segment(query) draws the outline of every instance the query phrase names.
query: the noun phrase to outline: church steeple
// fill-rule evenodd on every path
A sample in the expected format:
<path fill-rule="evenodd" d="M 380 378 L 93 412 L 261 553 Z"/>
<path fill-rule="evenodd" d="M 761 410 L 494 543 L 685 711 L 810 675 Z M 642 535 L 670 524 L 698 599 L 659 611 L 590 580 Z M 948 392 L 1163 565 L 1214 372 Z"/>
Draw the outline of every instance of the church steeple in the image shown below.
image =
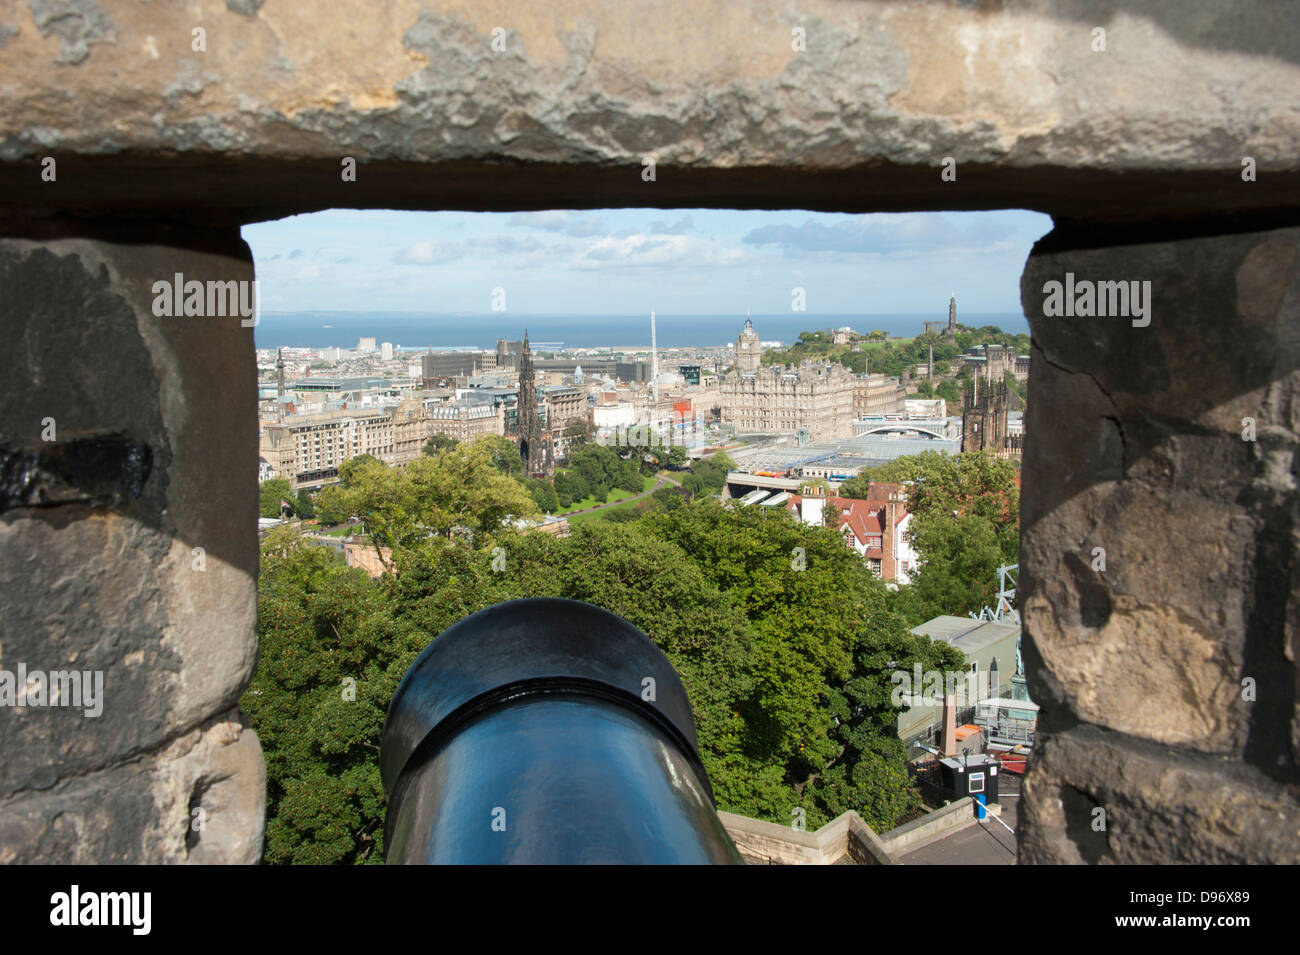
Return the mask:
<path fill-rule="evenodd" d="M 285 393 L 285 365 L 282 353 L 282 348 L 277 349 L 277 360 L 276 367 L 277 369 L 278 397 L 283 397 Z"/>

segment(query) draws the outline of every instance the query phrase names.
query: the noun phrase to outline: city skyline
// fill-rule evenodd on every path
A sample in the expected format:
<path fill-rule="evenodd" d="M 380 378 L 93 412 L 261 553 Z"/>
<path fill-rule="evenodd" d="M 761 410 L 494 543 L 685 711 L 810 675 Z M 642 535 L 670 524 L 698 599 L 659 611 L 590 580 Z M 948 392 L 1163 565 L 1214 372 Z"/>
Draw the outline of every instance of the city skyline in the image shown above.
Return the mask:
<path fill-rule="evenodd" d="M 411 212 L 336 209 L 246 226 L 242 231 L 254 254 L 264 312 L 390 312 L 441 315 L 490 313 L 584 316 L 644 314 L 730 315 L 751 306 L 755 314 L 791 313 L 800 287 L 806 312 L 824 314 L 922 314 L 936 295 L 956 294 L 969 313 L 1020 313 L 1019 276 L 1034 241 L 1052 228 L 1049 216 L 1021 210 L 853 215 L 799 211 L 616 209 L 511 213 Z"/>

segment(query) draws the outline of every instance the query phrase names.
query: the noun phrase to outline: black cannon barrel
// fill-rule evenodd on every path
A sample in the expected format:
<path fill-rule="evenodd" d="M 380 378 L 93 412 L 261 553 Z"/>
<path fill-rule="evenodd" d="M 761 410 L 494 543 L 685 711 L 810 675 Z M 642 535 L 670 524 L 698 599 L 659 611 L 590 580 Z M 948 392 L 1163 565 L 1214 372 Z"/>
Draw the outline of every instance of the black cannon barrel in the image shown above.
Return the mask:
<path fill-rule="evenodd" d="M 446 630 L 419 656 L 400 684 L 388 710 L 381 746 L 381 776 L 389 799 L 385 842 L 387 863 L 524 863 L 739 864 L 741 860 L 716 813 L 711 785 L 701 761 L 688 697 L 671 664 L 647 636 L 620 617 L 587 603 L 553 598 L 531 598 L 502 603 L 469 616 Z"/>

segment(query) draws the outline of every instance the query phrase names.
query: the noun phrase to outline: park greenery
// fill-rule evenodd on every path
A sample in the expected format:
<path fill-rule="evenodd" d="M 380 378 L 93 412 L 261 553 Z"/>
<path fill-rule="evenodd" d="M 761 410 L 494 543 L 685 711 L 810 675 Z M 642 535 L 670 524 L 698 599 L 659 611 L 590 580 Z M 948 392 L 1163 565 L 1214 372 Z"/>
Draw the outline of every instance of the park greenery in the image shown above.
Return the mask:
<path fill-rule="evenodd" d="M 889 589 L 833 528 L 805 526 L 781 509 L 729 507 L 716 498 L 734 464 L 723 453 L 688 463 L 681 447 L 598 446 L 586 428 L 567 435 L 570 457 L 552 481 L 529 477 L 514 441 L 487 435 L 467 444 L 435 435 L 417 460 L 395 469 L 367 455 L 344 462 L 337 483 L 316 494 L 291 497 L 287 480 L 269 480 L 261 486 L 260 512 L 277 517 L 284 508 L 330 525 L 356 520 L 388 572 L 374 580 L 288 525 L 263 538 L 259 583 L 260 665 L 241 702 L 260 738 L 269 767 L 265 859 L 269 863 L 381 863 L 385 806 L 377 754 L 386 709 L 399 681 L 419 653 L 451 624 L 498 601 L 551 595 L 587 601 L 627 618 L 657 643 L 681 677 L 692 703 L 701 751 L 720 809 L 786 824 L 798 806 L 812 829 L 853 808 L 877 831 L 888 830 L 922 811 L 897 734 L 891 671 L 960 669 L 960 651 L 908 632 L 936 614 L 970 614 L 993 602 L 998 566 L 1018 557 L 1018 481 L 1013 464 L 985 454 L 920 454 L 868 470 L 840 488 L 842 497 L 866 497 L 871 481 L 897 482 L 907 491 L 911 539 L 923 560 L 908 586 Z M 641 495 L 652 478 L 663 485 L 641 501 L 596 512 L 563 538 L 530 530 L 542 516 L 620 492 Z M 876 341 L 870 354 L 874 372 L 906 360 L 915 346 Z M 787 353 L 840 357 L 811 333 Z M 961 331 L 943 360 L 952 360 L 979 329 Z"/>

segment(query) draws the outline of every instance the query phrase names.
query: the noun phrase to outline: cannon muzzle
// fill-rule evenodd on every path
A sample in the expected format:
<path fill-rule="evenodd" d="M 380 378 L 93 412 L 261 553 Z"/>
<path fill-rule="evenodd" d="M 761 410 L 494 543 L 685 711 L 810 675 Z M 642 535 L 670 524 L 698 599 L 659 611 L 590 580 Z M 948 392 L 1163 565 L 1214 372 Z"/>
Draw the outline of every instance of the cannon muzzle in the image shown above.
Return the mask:
<path fill-rule="evenodd" d="M 444 631 L 416 660 L 398 688 L 388 710 L 381 746 L 381 773 L 388 800 L 385 846 L 387 863 L 726 864 L 742 862 L 716 813 L 712 789 L 701 761 L 688 697 L 669 661 L 644 633 L 614 614 L 583 602 L 549 598 L 508 601 L 471 615 Z"/>

